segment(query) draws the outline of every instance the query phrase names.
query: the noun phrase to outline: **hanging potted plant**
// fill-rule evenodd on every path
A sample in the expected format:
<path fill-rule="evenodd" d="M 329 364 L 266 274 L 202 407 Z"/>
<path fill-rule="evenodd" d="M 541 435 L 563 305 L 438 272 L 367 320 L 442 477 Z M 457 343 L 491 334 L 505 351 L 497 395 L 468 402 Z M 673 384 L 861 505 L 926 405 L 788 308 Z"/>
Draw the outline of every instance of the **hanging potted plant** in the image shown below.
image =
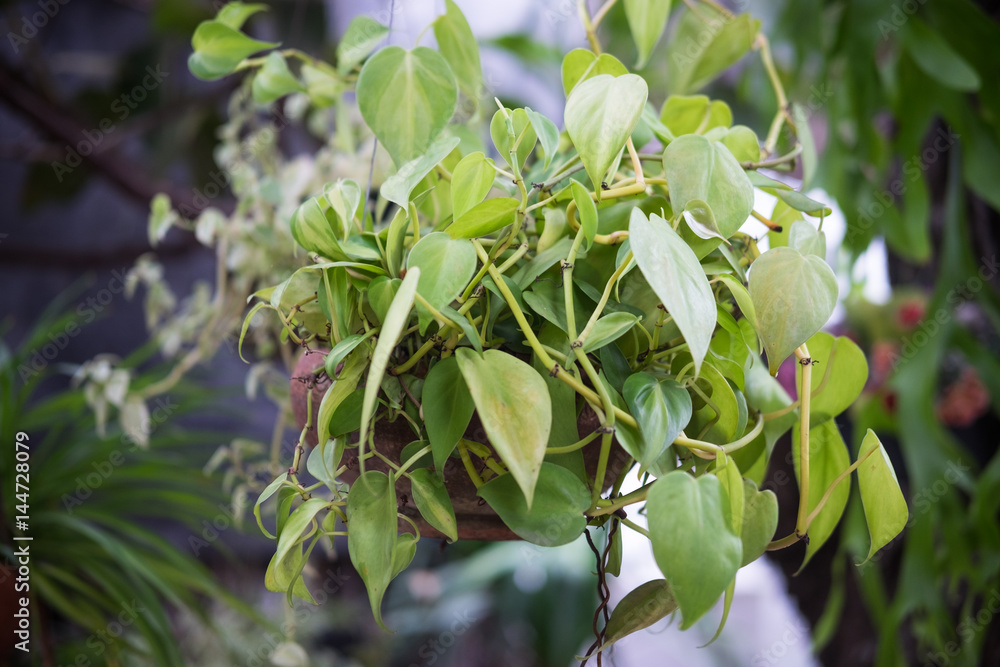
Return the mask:
<path fill-rule="evenodd" d="M 289 94 L 318 110 L 331 108 L 341 133 L 355 108 L 392 165 L 388 177 L 375 179 L 373 206 L 359 182 L 341 178 L 303 202 L 288 221 L 294 238 L 314 261 L 258 294 L 242 330 L 261 309 L 273 312 L 302 353 L 291 380 L 293 408 L 302 430 L 291 465 L 260 494 L 254 513 L 278 546 L 267 573 L 267 587 L 312 600 L 301 571 L 321 538 L 346 535 L 351 561 L 366 583 L 375 618 L 382 627 L 381 602 L 389 583 L 409 564 L 420 536 L 525 540 L 548 547 L 572 542 L 590 529 L 603 533 L 597 575 L 618 574 L 622 527 L 646 535 L 664 578 L 642 585 L 623 600 L 599 633 L 594 651 L 679 609 L 686 629 L 723 597 L 731 603 L 737 570 L 771 550 L 805 540 L 808 560 L 830 535 L 845 507 L 852 472 L 857 471 L 874 553 L 903 529 L 908 511 L 878 437 L 869 432 L 853 462 L 833 420 L 860 394 L 868 371 L 853 342 L 820 332 L 837 302 L 837 282 L 825 259 L 824 206 L 759 171 L 813 170 L 815 156 L 801 109 L 788 103 L 756 20 L 704 3 L 683 12 L 672 34 L 667 67 L 670 90 L 651 95 L 645 80 L 600 48 L 596 29 L 616 1 L 609 0 L 593 17 L 579 4 L 591 49 L 573 49 L 563 59 L 564 127 L 533 109 L 486 105 L 477 44 L 460 10 L 451 0 L 432 26 L 439 48 L 390 46 L 374 51 L 387 29 L 365 16 L 350 24 L 333 64 L 247 37 L 241 26 L 260 6 L 231 3 L 195 31 L 190 68 L 205 80 L 247 71 L 256 101 L 266 105 Z M 720 101 L 690 94 L 751 50 L 758 51 L 778 99 L 778 111 L 763 143 Z M 800 496 L 796 530 L 775 540 L 778 509 L 774 493 L 759 489 L 775 440 L 791 428 Z M 666 28 L 670 2 L 624 2 L 642 67 Z M 799 399 L 793 401 L 773 377 L 786 359 L 795 359 Z M 741 227 L 752 215 L 773 229 L 766 253 Z M 755 188 L 776 196 L 779 226 L 753 209 Z M 274 535 L 261 522 L 260 506 L 273 495 L 278 501 Z M 621 492 L 630 476 L 638 488 Z"/>

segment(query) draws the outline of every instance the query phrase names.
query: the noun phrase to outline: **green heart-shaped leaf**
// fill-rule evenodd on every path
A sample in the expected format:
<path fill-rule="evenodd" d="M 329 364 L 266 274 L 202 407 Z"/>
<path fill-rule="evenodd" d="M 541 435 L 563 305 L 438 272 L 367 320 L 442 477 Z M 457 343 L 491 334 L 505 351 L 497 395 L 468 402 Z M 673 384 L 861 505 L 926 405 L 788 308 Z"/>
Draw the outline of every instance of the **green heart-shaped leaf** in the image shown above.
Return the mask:
<path fill-rule="evenodd" d="M 645 80 L 635 75 L 627 74 L 617 77 L 604 74 L 583 81 L 574 88 L 566 103 L 564 119 L 566 129 L 579 154 L 599 197 L 601 190 L 601 184 L 605 174 L 622 149 L 635 127 L 646 103 L 648 90 Z"/>
<path fill-rule="evenodd" d="M 809 513 L 815 509 L 831 484 L 850 464 L 848 450 L 834 420 L 829 420 L 809 431 L 809 462 L 810 478 L 807 506 Z M 848 477 L 835 488 L 819 513 L 808 527 L 808 542 L 804 559 L 800 571 L 831 536 L 842 516 L 850 495 L 850 478 Z M 792 448 L 796 479 L 801 480 L 800 463 L 800 431 L 796 427 L 793 431 Z"/>
<path fill-rule="evenodd" d="M 398 167 L 424 153 L 441 132 L 453 115 L 457 101 L 457 88 L 453 72 L 441 54 L 424 46 L 409 51 L 397 46 L 389 46 L 381 50 L 368 60 L 362 69 L 357 82 L 357 101 L 362 116 Z"/>
<path fill-rule="evenodd" d="M 826 239 L 824 233 L 805 220 L 800 219 L 793 222 L 788 234 L 788 246 L 797 250 L 804 255 L 814 255 L 825 260 L 826 254 Z"/>
<path fill-rule="evenodd" d="M 639 372 L 629 376 L 623 387 L 623 394 L 632 414 L 638 423 L 641 434 L 642 451 L 628 451 L 644 468 L 651 465 L 676 438 L 687 425 L 692 415 L 692 403 L 688 391 L 675 381 L 667 378 L 659 379 L 645 372 Z"/>
<path fill-rule="evenodd" d="M 496 173 L 493 160 L 486 158 L 482 152 L 474 152 L 464 157 L 455 168 L 452 174 L 451 191 L 453 215 L 456 220 L 460 218 L 475 206 L 482 202 L 491 189 Z"/>
<path fill-rule="evenodd" d="M 666 100 L 660 114 L 660 121 L 676 138 L 686 134 L 703 134 L 716 127 L 729 127 L 732 122 L 732 113 L 730 107 L 724 102 L 717 100 L 710 100 L 706 95 L 671 95 Z"/>
<path fill-rule="evenodd" d="M 363 60 L 373 51 L 389 32 L 387 27 L 364 14 L 360 14 L 352 20 L 338 43 L 336 51 L 338 73 L 347 74 L 352 68 Z"/>
<path fill-rule="evenodd" d="M 805 342 L 825 324 L 835 308 L 839 291 L 835 275 L 825 261 L 813 255 L 805 256 L 793 248 L 779 247 L 764 252 L 752 265 L 749 277 L 749 290 L 757 316 L 757 329 L 764 343 L 771 375 L 776 375 L 781 363 L 800 345 Z"/>
<path fill-rule="evenodd" d="M 497 513 L 508 527 L 524 540 L 543 546 L 559 546 L 573 541 L 581 535 L 586 527 L 586 519 L 584 515 L 590 504 L 590 493 L 587 487 L 577 476 L 567 469 L 549 462 L 543 462 L 539 471 L 532 504 L 528 506 L 523 495 L 518 492 L 518 482 L 510 475 L 502 475 L 487 482 L 479 488 L 478 493 Z"/>
<path fill-rule="evenodd" d="M 667 474 L 654 482 L 647 495 L 647 511 L 654 558 L 666 578 L 683 616 L 682 629 L 690 627 L 712 607 L 734 578 L 742 560 L 741 540 L 733 533 L 728 499 L 719 480 L 713 475 L 705 475 L 697 479 L 685 472 L 676 471 Z"/>
<path fill-rule="evenodd" d="M 377 471 L 367 471 L 357 479 L 350 489 L 346 507 L 347 524 L 349 533 L 348 548 L 351 562 L 365 583 L 371 607 L 377 623 L 384 630 L 389 631 L 381 617 L 381 602 L 387 588 L 393 577 L 394 552 L 397 541 L 397 509 L 395 488 L 392 482 L 384 473 Z"/>
<path fill-rule="evenodd" d="M 423 237 L 411 250 L 407 262 L 409 268 L 420 267 L 420 279 L 416 292 L 434 308 L 439 309 L 450 304 L 463 290 L 475 274 L 477 262 L 476 250 L 468 239 L 455 239 L 443 232 L 435 232 Z M 417 303 L 417 310 L 420 322 L 420 334 L 424 333 L 427 327 L 435 318 L 423 304 Z"/>
<path fill-rule="evenodd" d="M 855 342 L 846 337 L 836 337 L 824 332 L 820 332 L 809 339 L 807 345 L 810 356 L 814 363 L 812 375 L 812 391 L 810 411 L 811 426 L 815 427 L 822 422 L 835 417 L 852 405 L 864 388 L 868 374 L 867 358 Z M 797 365 L 797 387 L 801 379 L 801 365 Z"/>
<path fill-rule="evenodd" d="M 751 481 L 743 479 L 744 504 L 742 528 L 740 535 L 743 548 L 742 567 L 754 561 L 766 552 L 767 547 L 773 539 L 777 528 L 778 516 L 778 503 L 776 495 L 770 490 L 758 491 L 757 486 Z"/>
<path fill-rule="evenodd" d="M 728 238 L 737 232 L 750 215 L 754 203 L 753 186 L 731 152 L 723 145 L 698 135 L 684 135 L 669 144 L 663 153 L 663 165 L 670 192 L 670 202 L 674 211 L 687 210 L 692 199 L 704 202 L 710 208 L 722 237 Z"/>
<path fill-rule="evenodd" d="M 663 618 L 677 610 L 677 603 L 672 594 L 668 582 L 662 578 L 646 582 L 628 593 L 618 604 L 612 612 L 605 629 L 605 641 L 600 650 L 605 650 L 622 638 L 651 626 Z"/>
<path fill-rule="evenodd" d="M 459 137 L 440 137 L 431 144 L 424 153 L 403 165 L 399 169 L 395 174 L 385 180 L 380 190 L 382 194 L 387 200 L 395 203 L 405 209 L 410 202 L 410 193 L 427 175 L 438 164 L 460 143 Z"/>
<path fill-rule="evenodd" d="M 261 50 L 277 47 L 278 43 L 266 42 L 255 40 L 227 24 L 218 20 L 209 20 L 199 24 L 192 37 L 192 46 L 194 50 L 188 60 L 188 66 L 193 75 L 204 80 L 218 79 L 232 73 L 243 59 Z"/>
<path fill-rule="evenodd" d="M 516 153 L 517 171 L 523 171 L 526 160 L 537 142 L 536 132 L 525 109 L 521 108 L 513 110 L 507 109 L 496 111 L 490 123 L 490 134 L 500 156 L 514 169 L 510 162 L 510 150 L 516 143 L 517 147 Z M 510 129 L 513 129 L 513 140 L 510 134 Z M 512 128 L 508 128 L 508 118 Z"/>
<path fill-rule="evenodd" d="M 699 90 L 746 54 L 751 49 L 760 26 L 760 21 L 747 14 L 741 14 L 730 18 L 717 9 L 707 5 L 699 5 L 696 11 L 686 11 L 681 18 L 669 44 L 667 58 L 667 80 L 672 93 L 685 93 Z"/>
<path fill-rule="evenodd" d="M 562 62 L 561 71 L 565 94 L 567 98 L 576 85 L 583 81 L 595 76 L 606 74 L 617 77 L 628 73 L 628 69 L 612 55 L 605 53 L 598 56 L 588 49 L 578 48 L 567 53 Z"/>
<path fill-rule="evenodd" d="M 427 375 L 424 386 L 424 395 L 431 398 L 423 403 L 424 420 L 433 455 L 434 465 L 437 470 L 442 471 L 447 460 L 469 425 L 475 406 L 455 357 L 450 357 L 439 361 L 433 366 Z"/>
<path fill-rule="evenodd" d="M 439 473 L 426 468 L 418 468 L 409 474 L 413 499 L 422 517 L 431 525 L 449 538 L 452 543 L 457 540 L 457 523 L 453 507 L 442 477 Z"/>
<path fill-rule="evenodd" d="M 290 71 L 284 57 L 276 51 L 270 53 L 266 58 L 264 64 L 254 77 L 252 85 L 252 94 L 255 101 L 261 104 L 266 104 L 291 93 L 304 91 L 305 87 L 299 81 Z"/>
<path fill-rule="evenodd" d="M 451 67 L 464 94 L 471 100 L 478 101 L 482 91 L 482 73 L 478 43 L 465 17 L 457 5 L 451 0 L 445 0 L 446 13 L 438 17 L 433 24 L 433 28 L 438 47 Z"/>
<path fill-rule="evenodd" d="M 514 222 L 516 213 L 520 205 L 520 201 L 509 197 L 488 199 L 473 207 L 447 227 L 445 231 L 453 238 L 460 239 L 465 239 L 481 237 L 498 231 Z"/>

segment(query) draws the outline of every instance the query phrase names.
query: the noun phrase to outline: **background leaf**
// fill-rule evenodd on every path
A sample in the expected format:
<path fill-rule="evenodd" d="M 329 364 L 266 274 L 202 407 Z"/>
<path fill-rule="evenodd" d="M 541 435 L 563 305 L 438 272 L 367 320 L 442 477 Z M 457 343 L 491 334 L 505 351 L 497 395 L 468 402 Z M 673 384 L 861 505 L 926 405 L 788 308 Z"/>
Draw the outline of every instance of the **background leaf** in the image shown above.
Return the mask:
<path fill-rule="evenodd" d="M 635 68 L 640 69 L 644 66 L 664 31 L 671 7 L 671 0 L 624 0 L 625 11 L 628 24 L 638 51 L 638 56 Z"/>
<path fill-rule="evenodd" d="M 464 94 L 472 100 L 478 101 L 482 91 L 482 72 L 478 45 L 474 34 L 459 7 L 451 0 L 445 0 L 446 12 L 434 21 L 433 28 L 439 50 L 451 67 Z"/>

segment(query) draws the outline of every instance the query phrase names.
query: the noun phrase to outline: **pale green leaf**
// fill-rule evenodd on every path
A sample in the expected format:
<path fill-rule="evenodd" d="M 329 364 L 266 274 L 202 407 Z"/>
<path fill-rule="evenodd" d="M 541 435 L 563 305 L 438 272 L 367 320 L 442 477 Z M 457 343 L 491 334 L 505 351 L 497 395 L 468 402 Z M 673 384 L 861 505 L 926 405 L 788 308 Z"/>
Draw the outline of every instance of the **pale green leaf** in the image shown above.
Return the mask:
<path fill-rule="evenodd" d="M 809 339 L 807 345 L 810 356 L 814 363 L 812 369 L 810 417 L 812 427 L 835 417 L 850 407 L 860 395 L 865 386 L 868 375 L 868 365 L 864 352 L 849 337 L 836 337 L 825 332 L 819 332 Z M 799 386 L 802 370 L 801 365 L 797 365 L 797 386 Z"/>
<path fill-rule="evenodd" d="M 892 465 L 885 450 L 877 436 L 872 430 L 868 428 L 857 457 L 862 461 L 857 470 L 859 488 L 870 537 L 870 550 L 864 562 L 870 560 L 876 552 L 894 539 L 906 527 L 909 517 L 908 507 Z"/>
<path fill-rule="evenodd" d="M 564 57 L 561 68 L 562 79 L 565 93 L 567 97 L 579 83 L 595 76 L 606 74 L 617 77 L 628 73 L 628 69 L 612 55 L 605 53 L 598 56 L 588 49 L 578 48 L 572 50 Z"/>
<path fill-rule="evenodd" d="M 552 421 L 550 398 L 544 380 L 530 365 L 507 353 L 497 350 L 486 350 L 481 355 L 467 348 L 459 348 L 455 353 L 460 369 L 475 403 L 477 412 L 492 445 L 523 492 L 527 507 L 530 511 L 537 477 L 544 457 Z"/>
<path fill-rule="evenodd" d="M 450 304 L 463 290 L 475 274 L 477 259 L 475 248 L 468 239 L 455 239 L 443 232 L 434 232 L 422 238 L 412 249 L 407 260 L 408 269 L 420 268 L 420 280 L 418 284 L 417 293 L 435 309 L 439 309 Z M 421 335 L 435 318 L 421 302 L 417 304 Z"/>
<path fill-rule="evenodd" d="M 255 103 L 266 104 L 291 93 L 305 91 L 305 88 L 289 69 L 285 59 L 279 52 L 273 51 L 267 56 L 263 65 L 258 71 L 254 77 L 252 85 L 252 93 Z"/>
<path fill-rule="evenodd" d="M 410 203 L 410 192 L 460 143 L 459 137 L 441 137 L 436 140 L 419 156 L 401 166 L 397 172 L 384 181 L 380 189 L 382 196 L 401 207 L 405 208 Z"/>
<path fill-rule="evenodd" d="M 369 55 L 388 34 L 388 28 L 364 14 L 360 14 L 351 21 L 337 46 L 336 52 L 338 73 L 345 74 Z"/>
<path fill-rule="evenodd" d="M 458 164 L 452 173 L 451 188 L 453 215 L 456 220 L 460 218 L 475 206 L 482 202 L 491 189 L 496 175 L 493 160 L 488 158 L 481 152 L 474 152 L 464 157 Z"/>
<path fill-rule="evenodd" d="M 629 224 L 630 244 L 637 264 L 653 291 L 673 318 L 688 344 L 698 373 L 709 346 L 716 322 L 715 299 L 701 265 L 691 249 L 666 221 L 654 213 L 648 220 L 639 208 L 633 208 Z"/>
<path fill-rule="evenodd" d="M 415 299 L 421 269 L 415 267 L 407 273 L 394 297 L 384 321 L 373 353 L 366 384 L 359 436 L 360 448 L 359 457 L 363 455 L 367 440 L 369 423 L 373 415 L 381 383 L 392 353 L 400 336 L 405 328 Z"/>
<path fill-rule="evenodd" d="M 204 80 L 214 80 L 232 73 L 243 59 L 259 51 L 276 47 L 277 43 L 254 40 L 238 30 L 218 20 L 200 22 L 193 35 L 192 44 L 194 51 L 188 59 L 188 65 L 191 72 L 197 77 Z"/>
<path fill-rule="evenodd" d="M 671 8 L 671 0 L 624 0 L 625 11 L 628 24 L 638 51 L 638 56 L 635 68 L 640 69 L 644 66 L 663 33 Z"/>
<path fill-rule="evenodd" d="M 776 375 L 781 363 L 825 324 L 833 313 L 839 292 L 836 277 L 824 260 L 813 255 L 805 256 L 795 249 L 780 246 L 763 253 L 752 265 L 749 277 L 749 290 L 757 316 L 757 329 L 763 341 L 767 354 L 770 373 Z"/>
<path fill-rule="evenodd" d="M 850 464 L 848 450 L 834 420 L 829 420 L 809 430 L 809 464 L 810 476 L 807 508 L 810 513 L 816 508 L 830 485 Z M 846 477 L 835 489 L 808 528 L 808 542 L 804 559 L 800 571 L 831 536 L 843 513 L 850 495 L 850 477 Z M 793 431 L 792 446 L 793 459 L 797 480 L 801 480 L 800 463 L 800 431 L 796 427 Z"/>
<path fill-rule="evenodd" d="M 368 60 L 362 69 L 357 82 L 357 100 L 361 115 L 398 167 L 420 156 L 440 134 L 454 113 L 457 101 L 457 88 L 454 75 L 443 55 L 423 46 L 409 51 L 397 46 L 389 46 L 382 49 Z"/>
<path fill-rule="evenodd" d="M 760 21 L 745 13 L 730 18 L 714 7 L 703 3 L 698 5 L 697 12 L 689 10 L 683 14 L 669 43 L 667 58 L 667 81 L 672 93 L 686 93 L 700 89 L 745 55 L 751 49 L 760 26 Z"/>
<path fill-rule="evenodd" d="M 592 247 L 594 239 L 597 233 L 598 223 L 598 214 L 596 205 L 585 187 L 577 181 L 571 179 L 571 189 L 574 201 L 576 205 L 580 223 L 586 242 L 585 246 L 588 251 Z"/>
<path fill-rule="evenodd" d="M 564 115 L 565 127 L 579 154 L 599 198 L 602 179 L 632 133 L 645 106 L 648 91 L 646 82 L 636 75 L 626 74 L 616 77 L 603 74 L 584 81 L 574 88 L 567 101 Z"/>
<path fill-rule="evenodd" d="M 722 237 L 728 238 L 737 232 L 750 215 L 754 203 L 753 186 L 731 152 L 723 145 L 697 135 L 684 135 L 670 143 L 664 151 L 663 164 L 668 185 L 671 205 L 674 211 L 686 210 L 693 199 L 709 205 Z"/>
<path fill-rule="evenodd" d="M 438 17 L 432 25 L 439 50 L 451 67 L 464 94 L 472 100 L 478 101 L 483 87 L 479 49 L 474 35 L 467 21 L 458 6 L 451 0 L 445 0 L 446 13 Z"/>
<path fill-rule="evenodd" d="M 469 210 L 447 227 L 445 231 L 454 239 L 465 239 L 482 237 L 500 230 L 514 222 L 516 213 L 520 205 L 520 201 L 512 198 L 492 198 L 482 202 Z"/>
<path fill-rule="evenodd" d="M 397 509 L 395 488 L 392 482 L 383 472 L 369 471 L 361 475 L 351 487 L 346 507 L 347 525 L 349 533 L 348 549 L 351 562 L 365 584 L 376 623 L 385 630 L 389 631 L 382 619 L 381 610 L 382 599 L 393 576 L 394 552 L 397 542 Z"/>

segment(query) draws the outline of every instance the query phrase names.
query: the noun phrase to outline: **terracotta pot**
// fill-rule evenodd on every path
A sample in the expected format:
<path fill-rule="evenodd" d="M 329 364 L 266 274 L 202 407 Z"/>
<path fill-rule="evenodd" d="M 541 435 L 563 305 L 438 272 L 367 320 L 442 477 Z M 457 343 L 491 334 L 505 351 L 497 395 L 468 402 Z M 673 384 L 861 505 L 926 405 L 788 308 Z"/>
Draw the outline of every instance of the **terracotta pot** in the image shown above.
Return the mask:
<path fill-rule="evenodd" d="M 450 457 L 443 472 L 445 484 L 454 507 L 457 521 L 459 539 L 493 541 L 520 539 L 479 496 L 461 461 Z M 316 417 L 323 395 L 332 383 L 325 373 L 313 374 L 314 369 L 322 367 L 327 350 L 306 350 L 300 358 L 293 373 L 290 385 L 293 413 L 300 429 L 305 425 L 307 413 L 306 393 L 309 381 L 313 381 L 313 425 L 306 434 L 306 441 L 310 449 L 317 444 Z M 398 418 L 393 422 L 380 421 L 375 429 L 374 442 L 379 452 L 399 465 L 402 448 L 417 439 L 405 418 Z M 403 477 L 396 484 L 399 511 L 414 520 L 420 527 L 421 535 L 444 538 L 441 533 L 422 520 L 412 501 L 409 479 Z M 615 441 L 608 464 L 605 491 L 612 483 L 630 457 Z M 595 473 L 600 450 L 600 440 L 596 439 L 582 449 L 587 473 L 592 477 Z M 359 473 L 355 448 L 345 451 L 342 463 L 349 467 L 342 477 L 347 482 L 355 482 Z M 469 440 L 490 444 L 478 416 L 474 414 L 464 437 Z M 584 434 L 590 433 L 601 424 L 593 410 L 585 409 L 578 420 L 578 431 Z M 380 459 L 367 459 L 365 468 L 388 473 L 388 467 Z M 400 524 L 401 531 L 408 524 L 401 519 Z"/>

